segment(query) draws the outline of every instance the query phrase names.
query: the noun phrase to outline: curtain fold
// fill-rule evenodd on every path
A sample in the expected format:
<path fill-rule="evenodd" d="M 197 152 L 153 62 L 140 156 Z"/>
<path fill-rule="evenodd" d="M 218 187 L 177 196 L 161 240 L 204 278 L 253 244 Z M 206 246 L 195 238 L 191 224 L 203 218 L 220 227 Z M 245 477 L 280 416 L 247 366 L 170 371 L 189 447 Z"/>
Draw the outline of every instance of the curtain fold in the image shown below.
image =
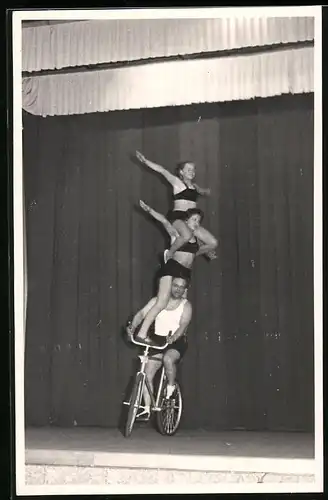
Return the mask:
<path fill-rule="evenodd" d="M 288 93 L 295 94 L 312 92 L 314 88 L 314 47 L 275 51 L 259 54 L 225 57 L 212 59 L 157 63 L 137 66 L 77 73 L 37 76 L 23 79 L 23 108 L 30 113 L 43 116 L 70 115 L 128 109 L 153 108 L 157 107 L 187 105 L 197 103 L 246 100 L 258 97 L 270 97 Z"/>
<path fill-rule="evenodd" d="M 138 210 L 138 201 L 142 199 L 165 215 L 171 204 L 169 185 L 133 161 L 134 150 L 140 150 L 149 158 L 173 171 L 176 163 L 188 159 L 196 161 L 198 185 L 211 188 L 212 196 L 199 201 L 205 214 L 204 225 L 219 241 L 218 259 L 209 263 L 201 257 L 196 259 L 189 297 L 195 309 L 189 331 L 189 348 L 179 373 L 184 395 L 184 427 L 229 429 L 313 431 L 313 399 L 314 392 L 313 309 L 313 132 L 314 104 L 313 94 L 223 103 L 45 118 L 24 114 L 24 163 L 26 178 L 29 290 L 26 349 L 26 420 L 28 425 L 94 426 L 117 427 L 124 398 L 133 369 L 136 352 L 123 341 L 125 322 L 147 302 L 154 292 L 154 276 L 167 241 L 160 227 Z"/>
<path fill-rule="evenodd" d="M 277 17 L 265 18 L 235 17 L 237 18 L 181 19 L 93 20 L 53 25 L 24 28 L 22 34 L 23 71 L 28 72 L 111 62 L 125 61 L 222 50 L 313 40 L 314 36 L 314 17 Z"/>

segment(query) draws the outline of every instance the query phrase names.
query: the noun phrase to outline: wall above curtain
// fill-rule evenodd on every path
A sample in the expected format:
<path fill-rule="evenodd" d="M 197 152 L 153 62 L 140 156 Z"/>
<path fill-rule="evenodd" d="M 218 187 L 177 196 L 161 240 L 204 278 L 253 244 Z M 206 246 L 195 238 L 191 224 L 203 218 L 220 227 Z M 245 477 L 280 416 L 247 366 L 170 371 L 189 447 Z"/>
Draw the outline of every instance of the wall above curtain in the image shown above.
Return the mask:
<path fill-rule="evenodd" d="M 199 53 L 240 48 L 310 41 L 314 40 L 314 17 L 225 17 L 206 19 L 179 19 L 93 20 L 27 27 L 22 30 L 22 71 L 29 72 L 112 62 L 127 61 Z"/>

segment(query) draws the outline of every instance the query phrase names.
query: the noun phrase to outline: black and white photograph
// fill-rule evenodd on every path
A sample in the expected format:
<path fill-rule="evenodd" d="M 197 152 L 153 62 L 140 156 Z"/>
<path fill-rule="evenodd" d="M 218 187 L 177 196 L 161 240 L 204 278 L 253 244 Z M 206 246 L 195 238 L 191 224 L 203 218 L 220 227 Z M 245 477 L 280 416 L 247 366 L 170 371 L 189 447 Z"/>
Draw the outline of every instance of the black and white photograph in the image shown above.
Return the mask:
<path fill-rule="evenodd" d="M 16 495 L 323 492 L 322 310 L 322 153 L 321 6 L 304 7 L 16 10 L 12 15 L 13 94 L 13 212 Z"/>

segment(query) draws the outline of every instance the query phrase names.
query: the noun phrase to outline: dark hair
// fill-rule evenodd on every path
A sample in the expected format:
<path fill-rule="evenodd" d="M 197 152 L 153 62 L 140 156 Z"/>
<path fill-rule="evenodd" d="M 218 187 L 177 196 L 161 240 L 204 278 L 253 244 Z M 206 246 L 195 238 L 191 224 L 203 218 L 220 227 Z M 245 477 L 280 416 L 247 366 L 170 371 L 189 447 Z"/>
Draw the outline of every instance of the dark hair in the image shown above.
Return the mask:
<path fill-rule="evenodd" d="M 194 215 L 199 215 L 200 217 L 200 221 L 202 222 L 204 217 L 204 213 L 201 209 L 195 208 L 191 208 L 186 211 L 186 212 L 184 220 L 186 221 L 191 217 Z"/>
<path fill-rule="evenodd" d="M 175 276 L 174 278 L 173 276 L 172 284 L 175 279 L 182 279 L 185 283 L 185 288 L 189 288 L 190 284 L 190 279 L 185 277 L 179 276 Z"/>
<path fill-rule="evenodd" d="M 189 164 L 193 164 L 193 162 L 191 161 L 182 161 L 184 162 L 179 162 L 176 167 L 176 173 L 177 177 L 181 177 L 181 172 L 186 165 Z"/>

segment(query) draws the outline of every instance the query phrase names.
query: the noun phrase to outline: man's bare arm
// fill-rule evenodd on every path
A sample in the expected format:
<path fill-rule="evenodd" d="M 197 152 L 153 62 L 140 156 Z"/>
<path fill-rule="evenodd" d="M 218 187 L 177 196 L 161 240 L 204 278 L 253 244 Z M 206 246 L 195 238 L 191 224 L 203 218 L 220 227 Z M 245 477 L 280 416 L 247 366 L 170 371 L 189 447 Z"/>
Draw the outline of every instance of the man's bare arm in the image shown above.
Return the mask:
<path fill-rule="evenodd" d="M 177 341 L 186 331 L 191 321 L 192 315 L 192 307 L 190 302 L 186 302 L 184 308 L 183 312 L 181 316 L 179 325 L 178 329 L 174 332 L 172 336 L 170 336 L 168 340 L 170 344 L 171 343 Z"/>

